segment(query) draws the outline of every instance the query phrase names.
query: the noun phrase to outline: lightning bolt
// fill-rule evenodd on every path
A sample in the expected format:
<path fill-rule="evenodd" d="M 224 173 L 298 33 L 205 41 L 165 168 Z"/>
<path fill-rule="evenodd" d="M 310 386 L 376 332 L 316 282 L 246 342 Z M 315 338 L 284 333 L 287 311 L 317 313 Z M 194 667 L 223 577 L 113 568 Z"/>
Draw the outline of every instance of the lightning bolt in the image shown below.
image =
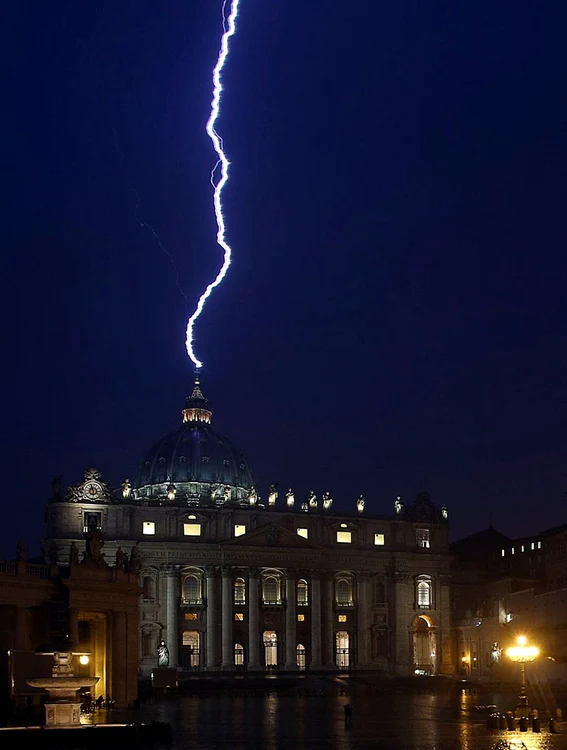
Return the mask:
<path fill-rule="evenodd" d="M 231 262 L 232 250 L 225 237 L 225 222 L 222 207 L 222 191 L 228 179 L 228 171 L 230 163 L 224 152 L 223 140 L 218 134 L 215 127 L 220 109 L 220 101 L 223 90 L 221 74 L 228 56 L 229 48 L 229 39 L 235 34 L 239 0 L 231 0 L 230 7 L 230 14 L 226 17 L 226 8 L 229 0 L 223 0 L 222 13 L 223 31 L 218 59 L 213 70 L 213 92 L 210 115 L 206 125 L 206 131 L 211 140 L 217 156 L 217 161 L 211 173 L 211 184 L 213 188 L 213 201 L 217 227 L 216 239 L 224 254 L 223 263 L 215 279 L 208 285 L 198 301 L 195 311 L 188 321 L 186 333 L 186 343 L 187 353 L 197 369 L 201 368 L 202 363 L 195 355 L 193 346 L 194 342 L 194 326 L 213 290 L 223 281 Z M 216 180 L 220 167 L 220 178 Z"/>

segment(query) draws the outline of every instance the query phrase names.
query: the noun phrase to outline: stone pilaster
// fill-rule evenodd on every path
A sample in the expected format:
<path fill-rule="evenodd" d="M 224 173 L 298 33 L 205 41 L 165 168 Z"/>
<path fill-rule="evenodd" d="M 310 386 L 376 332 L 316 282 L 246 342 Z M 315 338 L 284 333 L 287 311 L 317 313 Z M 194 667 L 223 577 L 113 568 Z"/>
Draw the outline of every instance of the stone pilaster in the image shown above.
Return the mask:
<path fill-rule="evenodd" d="M 18 606 L 16 609 L 16 627 L 15 638 L 16 648 L 22 650 L 29 650 L 30 645 L 29 643 L 28 620 L 28 608 Z M 74 643 L 76 643 L 75 639 Z"/>
<path fill-rule="evenodd" d="M 319 669 L 322 667 L 321 652 L 321 584 L 319 571 L 312 573 L 311 580 L 311 589 L 309 593 L 310 599 L 311 625 L 311 651 L 309 658 L 310 669 Z"/>
<path fill-rule="evenodd" d="M 258 617 L 259 613 L 258 608 L 258 572 L 254 569 L 250 569 L 248 583 L 248 617 L 249 621 L 248 630 L 248 671 L 261 669 L 259 649 L 259 621 Z"/>
<path fill-rule="evenodd" d="M 216 652 L 217 654 L 217 597 L 216 586 L 217 572 L 215 567 L 209 567 L 206 572 L 207 601 L 206 624 L 206 669 L 213 669 L 218 666 Z"/>
<path fill-rule="evenodd" d="M 440 592 L 438 608 L 440 615 L 440 626 L 437 630 L 436 634 L 437 640 L 437 669 L 443 674 L 454 674 L 456 671 L 456 666 L 454 662 L 454 653 L 451 635 L 451 620 L 450 587 L 451 579 L 449 575 L 440 574 L 438 583 Z M 478 649 L 479 657 L 482 650 Z"/>
<path fill-rule="evenodd" d="M 326 667 L 334 670 L 336 665 L 335 648 L 335 633 L 334 626 L 335 622 L 334 601 L 334 579 L 332 575 L 328 574 L 324 583 L 325 594 L 324 599 L 324 619 L 325 623 L 324 632 L 324 662 Z"/>
<path fill-rule="evenodd" d="M 162 636 L 166 643 L 169 653 L 169 666 L 175 669 L 178 665 L 178 654 L 179 632 L 178 618 L 179 612 L 178 573 L 176 569 L 172 566 L 164 566 L 161 573 L 163 583 L 162 587 L 165 603 L 165 634 Z"/>
<path fill-rule="evenodd" d="M 367 578 L 360 573 L 357 577 L 357 604 L 358 626 L 358 642 L 357 665 L 359 668 L 370 667 L 370 662 L 369 635 L 370 635 L 369 606 L 369 587 Z"/>
<path fill-rule="evenodd" d="M 232 588 L 233 590 L 232 573 L 231 568 L 223 568 L 222 572 L 222 657 L 221 668 L 224 670 L 230 670 L 234 668 L 234 652 L 232 635 L 233 629 Z"/>
<path fill-rule="evenodd" d="M 414 593 L 412 587 L 412 582 L 410 574 L 404 571 L 394 571 L 394 610 L 395 614 L 394 637 L 395 670 L 398 674 L 409 675 L 412 671 L 412 656 L 410 646 L 410 619 L 414 603 Z"/>
<path fill-rule="evenodd" d="M 285 659 L 285 670 L 297 670 L 297 657 L 296 646 L 297 648 L 296 627 L 297 618 L 296 611 L 296 583 L 293 575 L 291 572 L 286 575 L 286 636 Z"/>

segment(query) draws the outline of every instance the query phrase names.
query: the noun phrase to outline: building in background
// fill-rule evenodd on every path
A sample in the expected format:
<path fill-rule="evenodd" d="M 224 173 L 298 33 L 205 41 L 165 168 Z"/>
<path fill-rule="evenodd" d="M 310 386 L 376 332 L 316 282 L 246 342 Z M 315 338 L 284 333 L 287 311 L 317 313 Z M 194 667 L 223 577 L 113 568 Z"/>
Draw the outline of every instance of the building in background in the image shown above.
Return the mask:
<path fill-rule="evenodd" d="M 136 576 L 126 571 L 122 565 L 108 566 L 101 555 L 101 543 L 95 537 L 87 540 L 81 563 L 75 546 L 63 565 L 27 562 L 23 545 L 18 545 L 17 561 L 0 561 L 0 648 L 1 702 L 19 705 L 28 697 L 39 698 L 43 691 L 28 687 L 26 678 L 51 676 L 52 658 L 34 653 L 37 649 L 48 650 L 51 645 L 67 641 L 72 650 L 89 654 L 89 664 L 75 664 L 75 674 L 79 676 L 92 675 L 100 676 L 93 697 L 110 695 L 117 705 L 125 707 L 133 703 L 137 695 L 138 647 L 137 633 L 139 589 Z"/>
<path fill-rule="evenodd" d="M 159 648 L 162 664 L 182 670 L 347 669 L 373 669 L 399 673 L 451 673 L 454 669 L 450 625 L 450 565 L 446 509 L 437 509 L 425 493 L 406 505 L 399 499 L 389 515 L 371 514 L 363 496 L 353 503 L 353 513 L 335 512 L 329 492 L 297 499 L 291 489 L 271 487 L 263 500 L 258 496 L 249 465 L 241 451 L 212 427 L 212 412 L 197 378 L 177 429 L 156 443 L 148 454 L 133 485 L 126 479 L 119 493 L 112 492 L 95 469 L 86 472 L 84 481 L 64 492 L 57 482 L 46 512 L 48 528 L 47 553 L 56 562 L 67 565 L 73 548 L 83 552 L 85 535 L 102 533 L 109 562 L 118 560 L 137 574 L 142 591 L 138 629 L 141 673 L 147 675 L 157 666 Z"/>

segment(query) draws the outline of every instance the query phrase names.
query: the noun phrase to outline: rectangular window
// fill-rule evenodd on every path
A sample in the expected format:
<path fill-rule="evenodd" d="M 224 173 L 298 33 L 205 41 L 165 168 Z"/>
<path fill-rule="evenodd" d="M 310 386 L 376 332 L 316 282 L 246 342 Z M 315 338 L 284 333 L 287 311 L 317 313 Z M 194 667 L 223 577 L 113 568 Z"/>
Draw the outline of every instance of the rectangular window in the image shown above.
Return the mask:
<path fill-rule="evenodd" d="M 84 520 L 84 533 L 95 530 L 100 530 L 102 527 L 102 514 L 99 512 L 84 512 L 83 516 Z"/>
<path fill-rule="evenodd" d="M 542 542 L 540 541 L 538 541 L 537 546 L 538 549 L 541 549 L 542 545 Z"/>
<path fill-rule="evenodd" d="M 303 614 L 298 614 L 297 617 L 297 621 L 300 622 L 304 622 L 305 620 L 305 615 Z"/>
<path fill-rule="evenodd" d="M 246 526 L 242 524 L 235 524 L 234 527 L 234 536 L 237 537 L 244 535 L 246 532 Z"/>
<path fill-rule="evenodd" d="M 374 536 L 374 545 L 379 546 L 384 546 L 385 542 L 385 535 L 380 533 L 375 533 Z"/>
<path fill-rule="evenodd" d="M 306 539 L 308 539 L 308 529 L 306 528 L 297 528 L 296 531 L 297 535 L 298 535 Z"/>
<path fill-rule="evenodd" d="M 505 555 L 505 549 L 502 549 L 501 554 L 502 557 L 506 556 Z"/>
<path fill-rule="evenodd" d="M 525 549 L 524 545 L 521 545 L 521 552 L 522 554 L 525 550 Z"/>
<path fill-rule="evenodd" d="M 238 622 L 240 622 L 244 621 L 244 614 L 242 613 L 235 613 L 234 616 L 234 620 Z"/>
<path fill-rule="evenodd" d="M 195 523 L 183 523 L 183 532 L 185 536 L 201 536 L 201 524 Z"/>
<path fill-rule="evenodd" d="M 337 531 L 336 536 L 336 541 L 339 543 L 348 543 L 350 544 L 352 540 L 352 533 L 349 531 Z"/>
<path fill-rule="evenodd" d="M 534 550 L 535 548 L 535 542 L 531 542 L 531 550 Z"/>
<path fill-rule="evenodd" d="M 198 613 L 194 612 L 186 612 L 184 616 L 184 619 L 188 621 L 197 621 L 198 619 Z"/>
<path fill-rule="evenodd" d="M 347 622 L 347 615 L 343 614 L 339 614 L 338 617 L 338 621 L 339 623 L 343 623 Z"/>
<path fill-rule="evenodd" d="M 513 548 L 515 547 L 511 548 L 511 554 L 514 555 L 515 553 L 515 548 Z"/>
<path fill-rule="evenodd" d="M 155 535 L 155 522 L 146 521 L 144 522 L 143 523 L 143 534 L 146 535 Z"/>
<path fill-rule="evenodd" d="M 429 529 L 416 529 L 416 545 L 421 548 L 430 548 L 430 534 Z"/>

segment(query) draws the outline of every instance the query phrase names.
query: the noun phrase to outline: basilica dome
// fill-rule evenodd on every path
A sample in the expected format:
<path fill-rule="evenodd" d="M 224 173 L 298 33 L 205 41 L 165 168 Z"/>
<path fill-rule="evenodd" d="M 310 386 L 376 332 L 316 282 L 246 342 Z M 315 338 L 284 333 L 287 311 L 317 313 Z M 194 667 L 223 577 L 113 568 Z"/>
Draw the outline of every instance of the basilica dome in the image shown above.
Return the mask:
<path fill-rule="evenodd" d="M 224 488 L 230 488 L 232 499 L 243 499 L 253 485 L 252 472 L 242 452 L 228 439 L 214 430 L 211 425 L 212 414 L 208 401 L 202 394 L 199 378 L 196 376 L 192 394 L 186 401 L 181 426 L 158 441 L 147 454 L 141 466 L 135 485 L 136 494 L 142 497 L 154 497 L 165 493 L 167 485 L 173 484 L 177 494 L 202 497 Z"/>

